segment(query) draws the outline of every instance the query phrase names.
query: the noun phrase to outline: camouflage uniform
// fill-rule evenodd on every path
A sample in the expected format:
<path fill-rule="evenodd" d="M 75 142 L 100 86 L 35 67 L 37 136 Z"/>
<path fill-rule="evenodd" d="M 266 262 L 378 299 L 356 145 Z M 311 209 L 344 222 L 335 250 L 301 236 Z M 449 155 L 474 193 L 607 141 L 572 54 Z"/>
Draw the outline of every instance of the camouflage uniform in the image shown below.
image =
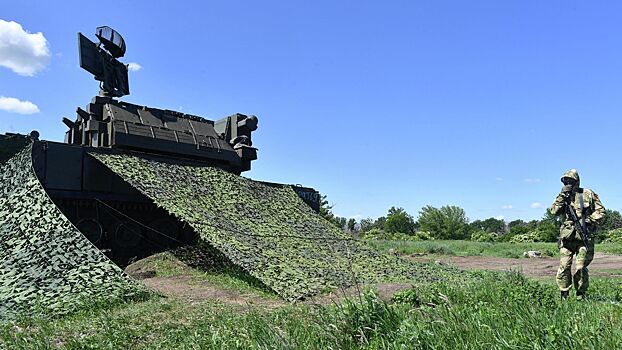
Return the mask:
<path fill-rule="evenodd" d="M 576 182 L 567 194 L 562 190 L 549 209 L 550 213 L 554 215 L 563 215 L 563 220 L 560 230 L 559 244 L 560 254 L 560 263 L 556 278 L 558 287 L 562 292 L 562 297 L 574 286 L 578 296 L 585 294 L 589 285 L 588 266 L 594 257 L 594 242 L 593 237 L 589 236 L 587 248 L 582 240 L 579 231 L 575 226 L 570 215 L 565 210 L 566 197 L 572 200 L 570 204 L 580 222 L 584 213 L 585 221 L 589 234 L 593 232 L 595 226 L 603 221 L 605 213 L 605 209 L 596 193 L 589 189 L 580 188 L 580 179 L 576 169 L 571 169 L 562 176 L 562 182 L 573 178 Z M 573 277 L 571 273 L 571 266 L 574 254 L 576 257 L 576 272 Z M 583 214 L 580 208 L 581 193 L 583 197 Z"/>

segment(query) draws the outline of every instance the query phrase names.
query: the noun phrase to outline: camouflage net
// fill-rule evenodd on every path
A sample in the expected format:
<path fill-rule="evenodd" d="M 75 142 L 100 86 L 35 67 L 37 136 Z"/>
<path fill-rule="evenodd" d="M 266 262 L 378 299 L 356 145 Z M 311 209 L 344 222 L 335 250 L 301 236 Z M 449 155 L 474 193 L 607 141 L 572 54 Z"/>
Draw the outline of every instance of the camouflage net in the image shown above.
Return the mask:
<path fill-rule="evenodd" d="M 75 228 L 48 197 L 32 169 L 31 147 L 27 147 L 6 163 L 0 167 L 0 320 L 7 319 L 21 313 L 39 313 L 54 314 L 68 312 L 87 302 L 101 299 L 110 300 L 146 292 L 146 288 L 122 274 L 122 271 L 94 246 Z"/>
<path fill-rule="evenodd" d="M 352 285 L 358 282 L 375 282 L 397 280 L 430 280 L 435 274 L 430 271 L 434 267 L 409 262 L 392 255 L 380 253 L 336 228 L 310 209 L 289 186 L 271 186 L 234 175 L 215 168 L 186 166 L 154 161 L 127 155 L 108 155 L 93 153 L 92 155 L 160 206 L 184 222 L 192 226 L 201 238 L 225 254 L 229 259 L 287 300 L 300 299 L 328 289 Z"/>

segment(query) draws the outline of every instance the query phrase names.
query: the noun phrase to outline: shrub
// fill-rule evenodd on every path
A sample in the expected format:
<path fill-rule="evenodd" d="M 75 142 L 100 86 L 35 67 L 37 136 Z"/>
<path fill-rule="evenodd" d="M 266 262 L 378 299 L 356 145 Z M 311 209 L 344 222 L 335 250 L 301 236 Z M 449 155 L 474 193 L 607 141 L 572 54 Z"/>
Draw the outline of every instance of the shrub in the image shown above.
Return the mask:
<path fill-rule="evenodd" d="M 415 238 L 418 240 L 434 240 L 434 237 L 427 231 L 426 231 L 421 230 L 416 233 Z"/>
<path fill-rule="evenodd" d="M 512 243 L 536 242 L 537 240 L 536 231 L 531 231 L 531 232 L 523 234 L 517 234 L 510 238 L 509 242 Z"/>
<path fill-rule="evenodd" d="M 471 239 L 472 241 L 483 242 L 492 242 L 496 240 L 496 234 L 487 232 L 482 230 L 474 231 L 471 235 Z"/>
<path fill-rule="evenodd" d="M 609 230 L 605 232 L 604 237 L 604 241 L 610 243 L 622 243 L 622 228 L 618 228 L 618 229 Z"/>
<path fill-rule="evenodd" d="M 468 223 L 468 219 L 464 210 L 460 207 L 447 205 L 440 208 L 437 208 L 427 205 L 420 210 L 418 220 L 420 228 L 428 232 L 437 239 L 463 239 L 468 237 L 469 228 Z"/>
<path fill-rule="evenodd" d="M 407 234 L 398 232 L 394 233 L 390 233 L 376 228 L 373 228 L 366 232 L 362 238 L 368 240 L 393 240 L 397 241 L 402 240 L 404 241 L 409 240 L 417 240 L 417 237 Z"/>
<path fill-rule="evenodd" d="M 402 208 L 397 208 L 393 207 L 389 209 L 384 226 L 384 230 L 389 233 L 403 233 L 410 234 L 414 232 L 415 227 L 415 223 L 413 217 L 409 214 Z"/>

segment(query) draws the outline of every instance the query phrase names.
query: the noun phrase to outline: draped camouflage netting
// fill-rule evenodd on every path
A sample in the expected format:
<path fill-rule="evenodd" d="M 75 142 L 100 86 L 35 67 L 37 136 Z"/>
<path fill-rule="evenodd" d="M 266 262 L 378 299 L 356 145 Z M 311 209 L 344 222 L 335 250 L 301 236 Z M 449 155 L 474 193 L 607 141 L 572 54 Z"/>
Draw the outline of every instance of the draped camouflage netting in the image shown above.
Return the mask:
<path fill-rule="evenodd" d="M 111 300 L 147 292 L 146 288 L 128 277 L 69 222 L 47 195 L 32 168 L 31 146 L 28 146 L 0 167 L 0 320 L 8 318 L 20 313 L 42 312 L 55 314 L 70 311 L 84 303 L 99 299 Z"/>
<path fill-rule="evenodd" d="M 216 168 L 182 165 L 156 161 L 127 155 L 112 155 L 91 153 L 100 161 L 161 207 L 192 227 L 202 239 L 226 255 L 229 259 L 287 300 L 298 300 L 328 289 L 351 285 L 357 282 L 372 282 L 406 280 L 424 280 L 433 278 L 432 267 L 407 261 L 393 255 L 381 253 L 336 228 L 309 208 L 289 186 L 273 186 L 231 174 Z"/>

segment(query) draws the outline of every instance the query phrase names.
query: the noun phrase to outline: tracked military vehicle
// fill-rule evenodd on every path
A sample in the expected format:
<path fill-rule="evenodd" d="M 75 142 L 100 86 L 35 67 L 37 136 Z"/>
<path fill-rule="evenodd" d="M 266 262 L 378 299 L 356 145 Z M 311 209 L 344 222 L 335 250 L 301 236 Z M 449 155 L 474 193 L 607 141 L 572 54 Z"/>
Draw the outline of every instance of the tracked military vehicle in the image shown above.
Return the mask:
<path fill-rule="evenodd" d="M 129 154 L 173 164 L 216 167 L 237 175 L 251 169 L 251 162 L 257 159 L 257 148 L 253 147 L 251 135 L 258 127 L 258 118 L 252 115 L 234 114 L 215 121 L 198 116 L 165 109 L 154 108 L 125 102 L 118 99 L 129 94 L 128 67 L 117 59 L 125 55 L 126 45 L 121 35 L 109 27 L 100 27 L 96 29 L 97 44 L 79 32 L 78 39 L 81 67 L 92 74 L 100 83 L 100 91 L 85 108 L 77 108 L 75 121 L 64 117 L 63 122 L 68 128 L 64 143 L 38 140 L 38 133 L 32 132 L 33 146 L 32 156 L 34 170 L 48 195 L 72 223 L 94 244 L 121 267 L 131 261 L 171 247 L 191 242 L 194 238 L 193 230 L 156 205 L 89 154 Z M 319 194 L 313 189 L 300 186 L 292 186 L 298 195 L 315 210 L 319 212 Z M 15 135 L 0 135 L 6 153 L 11 153 L 10 145 L 21 145 L 25 140 Z M 268 184 L 272 186 L 285 186 L 280 184 Z"/>
<path fill-rule="evenodd" d="M 110 301 L 138 297 L 148 292 L 144 285 L 124 273 L 122 268 L 134 259 L 189 243 L 197 243 L 189 248 L 210 262 L 223 261 L 233 264 L 287 300 L 294 301 L 328 290 L 365 282 L 430 279 L 427 268 L 378 251 L 353 237 L 319 215 L 319 194 L 311 188 L 255 181 L 240 176 L 258 156 L 251 139 L 259 121 L 253 116 L 237 114 L 215 121 L 174 111 L 143 106 L 118 100 L 129 93 L 128 68 L 118 60 L 125 52 L 125 43 L 118 33 L 107 27 L 99 27 L 96 33 L 98 44 L 79 34 L 80 65 L 100 81 L 100 92 L 84 109 L 78 108 L 75 120 L 63 119 L 67 129 L 64 143 L 39 140 L 39 134 L 0 136 L 0 322 L 23 313 L 65 313 L 96 300 Z"/>

